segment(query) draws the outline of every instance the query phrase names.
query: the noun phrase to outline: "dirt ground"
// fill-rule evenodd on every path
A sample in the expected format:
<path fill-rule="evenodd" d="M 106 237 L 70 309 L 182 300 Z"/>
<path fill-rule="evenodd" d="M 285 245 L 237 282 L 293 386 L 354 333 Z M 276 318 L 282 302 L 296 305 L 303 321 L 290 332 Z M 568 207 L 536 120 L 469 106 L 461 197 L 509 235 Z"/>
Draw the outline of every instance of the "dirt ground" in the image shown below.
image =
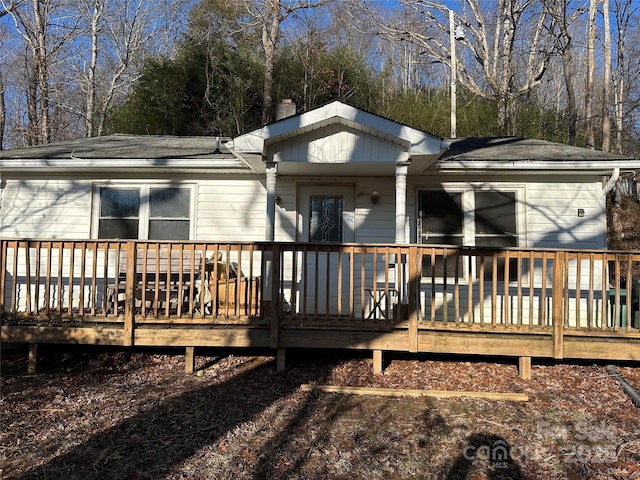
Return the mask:
<path fill-rule="evenodd" d="M 384 375 L 374 375 L 368 353 L 288 352 L 286 372 L 276 373 L 274 358 L 257 352 L 198 350 L 196 375 L 184 374 L 184 357 L 179 350 L 132 350 L 91 347 L 44 347 L 37 375 L 26 374 L 26 350 L 3 350 L 1 366 L 1 478 L 6 479 L 387 479 L 640 479 L 640 412 L 603 365 L 534 363 L 532 380 L 519 380 L 514 360 L 389 355 Z M 301 384 L 311 384 L 414 389 L 528 393 L 529 402 L 471 398 L 397 398 L 302 391 Z M 636 388 L 640 388 L 640 365 L 617 365 L 617 370 Z"/>

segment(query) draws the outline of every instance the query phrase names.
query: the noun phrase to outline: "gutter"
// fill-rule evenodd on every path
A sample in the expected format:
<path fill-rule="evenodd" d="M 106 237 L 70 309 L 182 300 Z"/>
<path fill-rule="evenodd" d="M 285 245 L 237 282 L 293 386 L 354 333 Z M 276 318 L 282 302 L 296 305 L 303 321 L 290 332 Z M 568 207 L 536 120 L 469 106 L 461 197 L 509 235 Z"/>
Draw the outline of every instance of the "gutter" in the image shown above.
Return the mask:
<path fill-rule="evenodd" d="M 612 191 L 615 187 L 615 185 L 619 177 L 620 172 L 620 168 L 616 167 L 617 168 L 614 168 L 610 178 L 609 179 L 602 192 L 603 196 L 605 196 Z"/>

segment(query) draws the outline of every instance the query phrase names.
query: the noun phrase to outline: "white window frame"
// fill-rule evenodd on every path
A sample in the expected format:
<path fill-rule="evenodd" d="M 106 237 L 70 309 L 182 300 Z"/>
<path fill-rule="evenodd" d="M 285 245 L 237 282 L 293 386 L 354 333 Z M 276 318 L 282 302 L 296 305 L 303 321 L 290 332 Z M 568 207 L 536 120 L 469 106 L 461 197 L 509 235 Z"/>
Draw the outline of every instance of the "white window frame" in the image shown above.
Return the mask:
<path fill-rule="evenodd" d="M 189 238 L 184 241 L 193 240 L 196 229 L 196 207 L 195 202 L 197 185 L 194 183 L 181 183 L 161 181 L 146 181 L 145 180 L 130 182 L 96 182 L 93 186 L 91 237 L 93 239 L 99 239 L 98 234 L 99 230 L 101 199 L 101 188 L 122 189 L 136 189 L 140 191 L 140 202 L 138 239 L 147 241 L 149 233 L 150 211 L 150 193 L 152 189 L 176 188 L 189 190 L 190 199 L 189 222 Z"/>

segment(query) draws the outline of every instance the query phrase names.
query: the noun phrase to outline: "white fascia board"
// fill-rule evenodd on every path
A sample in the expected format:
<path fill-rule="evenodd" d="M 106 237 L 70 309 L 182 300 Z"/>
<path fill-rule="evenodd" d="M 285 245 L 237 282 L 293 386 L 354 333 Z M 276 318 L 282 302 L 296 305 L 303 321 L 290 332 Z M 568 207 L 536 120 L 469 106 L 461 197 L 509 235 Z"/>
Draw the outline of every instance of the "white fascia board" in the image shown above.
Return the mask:
<path fill-rule="evenodd" d="M 3 159 L 0 163 L 0 171 L 5 172 L 28 171 L 39 171 L 68 170 L 72 169 L 85 171 L 89 170 L 132 169 L 196 169 L 237 168 L 244 169 L 248 168 L 235 158 L 215 159 L 179 159 L 174 158 L 170 159 L 89 159 L 70 158 L 66 159 Z"/>
<path fill-rule="evenodd" d="M 498 162 L 474 161 L 453 161 L 449 160 L 444 162 L 436 163 L 435 167 L 442 171 L 451 170 L 476 171 L 485 170 L 537 171 L 538 172 L 547 170 L 556 173 L 574 174 L 578 171 L 592 173 L 602 172 L 607 175 L 615 168 L 619 168 L 622 170 L 636 170 L 640 169 L 640 162 L 634 160 L 596 161 L 557 161 L 541 162 L 543 161 L 530 162 L 523 160 L 502 161 Z"/>

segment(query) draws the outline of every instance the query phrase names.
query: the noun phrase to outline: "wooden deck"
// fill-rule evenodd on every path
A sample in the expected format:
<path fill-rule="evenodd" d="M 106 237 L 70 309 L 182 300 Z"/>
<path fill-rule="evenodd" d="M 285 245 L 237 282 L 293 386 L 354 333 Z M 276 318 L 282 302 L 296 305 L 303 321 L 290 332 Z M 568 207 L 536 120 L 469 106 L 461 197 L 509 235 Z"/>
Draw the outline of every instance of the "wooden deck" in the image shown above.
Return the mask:
<path fill-rule="evenodd" d="M 525 365 L 533 358 L 616 360 L 640 361 L 640 252 L 522 249 L 496 250 L 475 248 L 415 245 L 258 243 L 244 244 L 189 242 L 112 241 L 0 239 L 0 286 L 1 338 L 3 342 L 189 347 L 209 346 L 274 348 L 282 359 L 286 347 L 362 349 L 372 350 L 379 369 L 383 351 L 515 356 Z"/>

